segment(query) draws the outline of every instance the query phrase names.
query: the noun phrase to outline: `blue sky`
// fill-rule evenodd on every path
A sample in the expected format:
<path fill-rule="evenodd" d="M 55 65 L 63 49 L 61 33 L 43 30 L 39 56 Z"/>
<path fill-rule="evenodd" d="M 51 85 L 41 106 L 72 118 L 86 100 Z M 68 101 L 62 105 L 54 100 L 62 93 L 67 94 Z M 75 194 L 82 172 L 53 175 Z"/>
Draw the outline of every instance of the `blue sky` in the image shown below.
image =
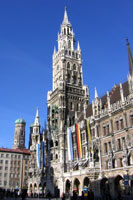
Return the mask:
<path fill-rule="evenodd" d="M 130 46 L 133 53 L 133 28 L 132 24 L 133 14 L 133 0 L 127 0 L 61 0 L 1 0 L 0 3 L 0 146 L 11 148 L 13 144 L 14 130 L 15 125 L 14 123 L 17 118 L 23 118 L 26 122 L 26 146 L 28 146 L 29 130 L 29 126 L 34 121 L 37 105 L 39 108 L 39 112 L 41 125 L 44 126 L 44 122 L 47 118 L 47 91 L 52 89 L 52 55 L 54 45 L 57 45 L 57 35 L 64 16 L 64 7 L 67 6 L 68 17 L 73 27 L 76 41 L 79 40 L 82 51 L 83 67 L 83 78 L 84 84 L 89 86 L 90 92 L 90 98 L 94 99 L 94 88 L 97 87 L 98 95 L 101 96 L 105 94 L 107 90 L 111 90 L 114 84 L 126 81 L 128 72 L 128 60 L 126 43 L 125 38 L 129 37 Z"/>

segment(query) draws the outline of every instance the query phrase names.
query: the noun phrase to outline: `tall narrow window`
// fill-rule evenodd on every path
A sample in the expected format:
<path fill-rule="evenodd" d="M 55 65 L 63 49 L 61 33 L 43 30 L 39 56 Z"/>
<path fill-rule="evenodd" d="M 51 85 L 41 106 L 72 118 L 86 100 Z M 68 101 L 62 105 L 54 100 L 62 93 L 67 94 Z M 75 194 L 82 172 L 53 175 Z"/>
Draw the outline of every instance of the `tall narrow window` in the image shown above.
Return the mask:
<path fill-rule="evenodd" d="M 116 130 L 119 130 L 119 121 L 118 120 L 114 123 L 116 123 Z"/>
<path fill-rule="evenodd" d="M 130 116 L 130 123 L 132 127 L 133 125 L 133 113 L 131 113 Z"/>
<path fill-rule="evenodd" d="M 121 143 L 120 139 L 117 140 L 118 144 L 118 150 L 121 150 Z"/>
<path fill-rule="evenodd" d="M 123 123 L 123 119 L 121 117 L 120 122 L 120 128 L 123 129 L 124 127 Z"/>
<path fill-rule="evenodd" d="M 69 39 L 68 44 L 68 48 L 71 48 L 71 43 Z"/>
<path fill-rule="evenodd" d="M 107 143 L 104 143 L 104 149 L 105 155 L 108 151 L 107 146 Z"/>

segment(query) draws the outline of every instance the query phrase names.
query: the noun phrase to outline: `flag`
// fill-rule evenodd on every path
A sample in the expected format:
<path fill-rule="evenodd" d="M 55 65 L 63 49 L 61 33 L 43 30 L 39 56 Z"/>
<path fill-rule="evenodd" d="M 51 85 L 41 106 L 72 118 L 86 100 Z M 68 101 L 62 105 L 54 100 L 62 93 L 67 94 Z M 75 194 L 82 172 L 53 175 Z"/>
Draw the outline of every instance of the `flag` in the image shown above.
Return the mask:
<path fill-rule="evenodd" d="M 81 157 L 82 159 L 82 153 L 81 142 L 81 138 L 80 131 L 79 124 L 76 124 L 76 127 L 77 139 L 78 153 L 79 160 Z"/>
<path fill-rule="evenodd" d="M 73 152 L 72 139 L 71 128 L 67 128 L 67 137 L 68 151 L 68 160 L 71 161 L 73 160 Z"/>
<path fill-rule="evenodd" d="M 43 140 L 41 143 L 42 153 L 42 155 L 43 167 L 45 167 L 45 144 Z"/>
<path fill-rule="evenodd" d="M 40 168 L 40 144 L 38 142 L 37 147 L 37 167 Z"/>
<path fill-rule="evenodd" d="M 85 121 L 87 122 L 87 129 L 89 142 L 92 142 L 91 135 L 90 131 L 89 120 Z"/>
<path fill-rule="evenodd" d="M 89 120 L 86 120 L 87 126 L 87 130 L 89 142 L 92 143 L 91 132 L 90 131 Z M 92 148 L 90 148 L 90 151 L 92 155 Z"/>

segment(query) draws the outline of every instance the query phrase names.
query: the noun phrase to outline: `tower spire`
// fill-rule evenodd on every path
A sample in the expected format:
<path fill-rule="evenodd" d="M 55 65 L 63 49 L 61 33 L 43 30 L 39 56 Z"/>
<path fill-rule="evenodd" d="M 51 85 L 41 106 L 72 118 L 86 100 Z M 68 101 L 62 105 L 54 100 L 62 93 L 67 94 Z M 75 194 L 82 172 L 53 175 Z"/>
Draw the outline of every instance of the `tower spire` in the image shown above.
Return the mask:
<path fill-rule="evenodd" d="M 68 24 L 69 23 L 67 13 L 67 8 L 65 6 L 64 16 L 63 23 Z"/>
<path fill-rule="evenodd" d="M 95 99 L 98 98 L 98 95 L 96 87 L 95 88 Z"/>
<path fill-rule="evenodd" d="M 133 58 L 131 53 L 130 46 L 128 40 L 129 39 L 126 39 L 127 43 L 128 53 L 129 67 L 129 72 L 132 77 L 133 75 Z"/>
<path fill-rule="evenodd" d="M 39 121 L 39 116 L 38 107 L 37 107 L 35 119 L 34 123 L 35 125 L 39 125 L 40 124 Z"/>

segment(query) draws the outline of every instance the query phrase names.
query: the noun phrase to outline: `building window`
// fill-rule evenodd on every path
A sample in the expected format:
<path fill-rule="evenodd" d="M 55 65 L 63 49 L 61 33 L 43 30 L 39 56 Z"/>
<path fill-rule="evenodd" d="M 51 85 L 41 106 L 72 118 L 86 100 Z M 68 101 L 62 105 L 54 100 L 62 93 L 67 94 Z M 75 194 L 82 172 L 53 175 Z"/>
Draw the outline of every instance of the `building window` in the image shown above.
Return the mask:
<path fill-rule="evenodd" d="M 2 166 L 0 166 L 0 170 L 2 170 Z"/>
<path fill-rule="evenodd" d="M 77 84 L 77 79 L 75 74 L 73 77 L 73 84 Z"/>
<path fill-rule="evenodd" d="M 6 154 L 6 158 L 10 157 L 9 156 L 9 154 Z"/>
<path fill-rule="evenodd" d="M 123 167 L 122 158 L 120 158 L 119 161 L 120 165 L 118 166 Z"/>
<path fill-rule="evenodd" d="M 5 170 L 8 170 L 8 167 L 5 167 Z"/>
<path fill-rule="evenodd" d="M 73 109 L 73 105 L 71 101 L 70 103 L 70 110 L 72 110 Z"/>
<path fill-rule="evenodd" d="M 114 123 L 116 123 L 116 130 L 119 130 L 119 121 L 118 120 Z"/>
<path fill-rule="evenodd" d="M 1 158 L 5 157 L 4 156 L 4 154 L 1 154 Z"/>
<path fill-rule="evenodd" d="M 103 135 L 106 136 L 106 127 L 104 125 L 103 130 Z"/>
<path fill-rule="evenodd" d="M 5 164 L 8 164 L 8 160 L 7 161 L 6 159 Z"/>
<path fill-rule="evenodd" d="M 123 119 L 121 117 L 120 122 L 120 129 L 123 129 L 124 128 Z"/>
<path fill-rule="evenodd" d="M 0 164 L 4 163 L 3 162 L 3 160 L 0 160 Z"/>
<path fill-rule="evenodd" d="M 104 151 L 105 155 L 107 152 L 108 154 L 107 143 L 104 143 Z"/>
<path fill-rule="evenodd" d="M 121 143 L 120 139 L 117 139 L 117 144 L 118 150 L 121 150 Z"/>
<path fill-rule="evenodd" d="M 130 123 L 132 127 L 133 125 L 133 111 L 130 115 Z"/>
<path fill-rule="evenodd" d="M 74 63 L 73 68 L 73 70 L 76 70 L 76 65 Z"/>
<path fill-rule="evenodd" d="M 111 142 L 108 142 L 109 150 L 111 153 L 112 149 Z"/>
<path fill-rule="evenodd" d="M 51 160 L 53 160 L 53 154 L 51 154 Z"/>
<path fill-rule="evenodd" d="M 58 159 L 58 155 L 56 153 L 56 159 Z"/>
<path fill-rule="evenodd" d="M 107 134 L 111 133 L 110 132 L 109 128 L 109 124 L 107 124 Z"/>
<path fill-rule="evenodd" d="M 69 84 L 70 82 L 70 78 L 71 80 L 70 74 L 68 72 L 67 81 Z"/>
<path fill-rule="evenodd" d="M 105 161 L 105 169 L 108 169 L 108 161 Z"/>

